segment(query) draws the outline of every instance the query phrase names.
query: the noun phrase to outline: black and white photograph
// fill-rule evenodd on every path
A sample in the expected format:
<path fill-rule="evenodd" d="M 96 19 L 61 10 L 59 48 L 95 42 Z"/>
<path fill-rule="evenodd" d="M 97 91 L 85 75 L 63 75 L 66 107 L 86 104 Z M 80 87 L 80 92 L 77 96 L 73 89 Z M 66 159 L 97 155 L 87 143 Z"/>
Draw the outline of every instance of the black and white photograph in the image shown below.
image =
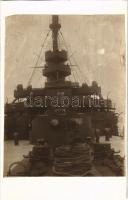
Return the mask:
<path fill-rule="evenodd" d="M 33 200 L 37 199 L 42 200 L 73 200 L 81 200 L 85 199 L 94 200 L 123 200 L 128 198 L 127 167 L 127 75 L 127 3 L 122 0 L 112 0 L 108 1 L 104 0 L 91 1 L 85 0 L 71 0 L 21 1 L 0 1 L 0 8 L 0 95 L 0 200 Z"/>
<path fill-rule="evenodd" d="M 17 177 L 21 176 L 30 177 L 41 177 L 45 176 L 62 177 L 80 177 L 125 176 L 125 152 L 124 148 L 125 142 L 125 100 L 126 96 L 125 91 L 126 77 L 125 54 L 125 15 L 62 15 L 30 15 L 14 15 L 6 17 L 5 22 L 5 92 L 4 143 L 4 171 L 3 173 L 5 177 Z"/>

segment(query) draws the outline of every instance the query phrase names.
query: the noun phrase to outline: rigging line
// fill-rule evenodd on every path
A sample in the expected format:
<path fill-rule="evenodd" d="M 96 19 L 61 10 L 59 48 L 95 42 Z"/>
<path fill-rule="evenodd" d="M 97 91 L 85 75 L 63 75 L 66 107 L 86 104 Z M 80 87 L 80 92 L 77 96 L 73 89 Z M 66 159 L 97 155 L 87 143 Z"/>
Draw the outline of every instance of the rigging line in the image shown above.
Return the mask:
<path fill-rule="evenodd" d="M 61 31 L 59 31 L 64 42 L 65 46 L 68 52 L 68 48 L 63 35 Z M 74 52 L 69 56 L 71 57 L 68 57 L 69 63 L 70 61 L 70 65 L 72 65 L 70 58 L 73 56 Z M 72 70 L 73 73 L 72 74 L 74 78 L 75 82 L 77 82 L 75 75 L 75 74 Z M 77 75 L 77 78 L 78 76 L 78 73 L 75 71 Z M 79 78 L 78 78 L 78 82 L 79 82 Z M 81 71 L 82 75 L 84 74 L 82 73 Z M 76 66 L 77 66 L 77 65 L 76 64 Z"/>
<path fill-rule="evenodd" d="M 59 31 L 59 36 L 61 36 L 67 51 L 68 51 L 68 48 L 62 33 L 63 32 Z M 71 76 L 75 79 L 73 80 L 76 81 L 75 75 L 74 74 L 72 70 L 72 74 L 66 78 L 70 79 L 68 80 L 71 81 Z M 71 61 L 72 60 L 68 59 L 71 67 L 72 64 Z M 71 57 L 71 56 L 70 55 L 70 57 Z"/>
<path fill-rule="evenodd" d="M 86 78 L 85 73 L 84 75 L 80 68 L 73 56 L 73 52 L 72 54 L 72 57 L 75 63 L 75 64 L 78 68 L 84 79 L 86 79 L 89 84 L 89 81 L 87 77 Z M 61 31 L 60 32 L 60 33 L 62 37 L 65 44 L 66 49 L 68 50 L 68 48 L 63 35 Z M 71 62 L 69 58 L 68 58 L 70 62 Z M 71 56 L 70 55 L 70 57 L 71 57 Z"/>
<path fill-rule="evenodd" d="M 78 80 L 78 84 L 79 82 L 81 85 L 81 81 L 82 81 L 80 76 L 79 75 L 79 74 L 76 69 L 75 72 Z"/>
<path fill-rule="evenodd" d="M 73 60 L 75 64 L 78 68 L 79 71 L 84 77 L 83 73 L 80 68 L 74 57 L 73 56 Z"/>
<path fill-rule="evenodd" d="M 68 48 L 64 38 L 62 33 L 63 32 L 59 31 L 63 40 L 67 51 L 68 51 Z M 72 65 L 71 61 L 68 56 L 68 59 L 70 63 L 70 65 Z M 73 54 L 70 56 L 71 57 Z"/>
<path fill-rule="evenodd" d="M 77 78 L 78 76 L 78 82 L 80 80 L 81 82 L 81 78 L 79 78 L 78 73 L 73 69 L 72 68 L 72 72 L 76 72 Z M 68 58 L 70 63 L 70 66 L 72 66 L 71 60 Z M 73 74 L 73 76 L 74 76 L 74 75 Z M 75 79 L 76 81 L 76 78 Z"/>
<path fill-rule="evenodd" d="M 81 82 L 81 78 L 78 73 L 77 70 L 74 70 L 78 79 L 78 82 Z"/>
<path fill-rule="evenodd" d="M 64 42 L 65 46 L 68 52 L 68 48 L 63 35 L 61 31 L 59 31 Z M 72 64 L 70 58 L 73 56 L 74 52 L 69 56 L 71 57 L 68 57 L 68 59 L 70 63 L 71 66 Z M 76 66 L 77 66 L 77 65 L 76 64 Z M 83 73 L 82 74 L 83 76 Z M 77 74 L 77 76 L 78 76 L 78 75 Z"/>
<path fill-rule="evenodd" d="M 42 51 L 44 47 L 44 45 L 49 34 L 51 30 L 49 30 L 44 40 L 42 45 L 41 46 L 41 47 L 38 57 L 37 56 L 37 61 L 36 62 L 32 73 L 27 85 L 29 86 L 30 84 L 36 69 L 36 67 L 40 58 Z"/>
<path fill-rule="evenodd" d="M 88 84 L 89 82 L 89 78 L 88 80 L 87 76 L 84 76 L 86 75 L 82 73 L 84 72 L 82 72 L 80 67 L 74 57 L 72 57 L 75 64 L 78 68 L 79 72 L 83 75 L 83 78 L 87 80 Z"/>
<path fill-rule="evenodd" d="M 74 81 L 77 82 L 74 72 L 73 70 L 72 76 L 73 74 Z"/>
<path fill-rule="evenodd" d="M 75 83 L 76 82 L 76 78 L 74 74 L 74 73 L 73 69 L 71 74 L 73 75 L 74 79 Z M 70 65 L 72 65 L 71 60 L 69 58 Z"/>
<path fill-rule="evenodd" d="M 73 52 L 72 52 L 70 56 L 67 58 L 69 59 L 73 56 L 76 51 L 75 51 Z"/>
<path fill-rule="evenodd" d="M 45 48 L 46 49 L 47 49 L 49 45 L 50 49 L 52 45 L 51 44 L 51 40 L 50 42 L 51 37 L 50 33 L 49 36 L 47 44 Z"/>
<path fill-rule="evenodd" d="M 61 34 L 58 34 L 58 46 L 59 50 L 61 46 L 60 35 Z"/>
<path fill-rule="evenodd" d="M 83 71 L 80 71 L 79 67 L 77 68 L 78 72 L 76 71 L 77 72 L 80 79 L 81 84 L 83 82 L 85 82 L 85 78 L 82 72 Z"/>
<path fill-rule="evenodd" d="M 61 46 L 65 46 L 66 48 L 67 51 L 68 49 L 64 43 L 66 43 L 64 41 L 64 37 L 63 37 L 61 32 L 59 30 L 58 35 L 58 37 L 60 45 Z M 62 39 L 61 40 L 61 38 L 62 38 Z"/>
<path fill-rule="evenodd" d="M 42 76 L 43 75 L 41 75 L 36 82 L 37 84 L 40 83 Z M 41 74 L 40 72 L 39 74 Z"/>
<path fill-rule="evenodd" d="M 74 69 L 73 67 L 72 71 L 74 70 L 74 71 L 75 72 L 78 79 L 78 82 L 81 82 L 81 77 L 79 73 L 78 74 L 77 70 L 75 70 Z"/>
<path fill-rule="evenodd" d="M 63 35 L 61 31 L 59 31 L 64 42 L 66 48 L 68 51 L 68 47 L 65 40 Z"/>

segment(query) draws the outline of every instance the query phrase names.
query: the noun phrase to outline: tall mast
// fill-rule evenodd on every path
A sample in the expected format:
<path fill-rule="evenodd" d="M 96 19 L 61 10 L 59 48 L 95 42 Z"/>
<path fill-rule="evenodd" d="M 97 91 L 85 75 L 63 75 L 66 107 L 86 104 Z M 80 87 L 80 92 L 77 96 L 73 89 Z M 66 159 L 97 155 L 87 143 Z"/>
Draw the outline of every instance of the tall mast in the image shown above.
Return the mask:
<path fill-rule="evenodd" d="M 59 22 L 59 16 L 57 15 L 53 15 L 52 18 L 52 22 L 49 26 L 52 32 L 52 41 L 53 49 L 45 52 L 45 59 L 46 63 L 43 70 L 43 76 L 47 77 L 47 81 L 45 84 L 46 87 L 56 87 L 65 86 L 68 84 L 65 80 L 65 78 L 71 74 L 71 70 L 69 65 L 66 63 L 68 58 L 67 55 L 67 51 L 63 50 L 59 50 L 58 43 L 58 37 L 59 31 L 61 27 L 60 23 Z"/>
<path fill-rule="evenodd" d="M 61 27 L 60 23 L 59 25 L 59 20 L 58 15 L 53 15 L 52 18 L 52 22 L 49 26 L 52 31 L 53 46 L 53 51 L 58 51 L 58 32 Z"/>

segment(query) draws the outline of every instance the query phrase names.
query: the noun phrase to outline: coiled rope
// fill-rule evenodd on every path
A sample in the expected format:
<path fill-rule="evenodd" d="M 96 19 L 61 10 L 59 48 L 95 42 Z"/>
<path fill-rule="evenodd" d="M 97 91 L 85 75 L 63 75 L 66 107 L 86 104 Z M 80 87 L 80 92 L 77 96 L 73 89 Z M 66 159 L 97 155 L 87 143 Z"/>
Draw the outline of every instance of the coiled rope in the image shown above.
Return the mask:
<path fill-rule="evenodd" d="M 88 144 L 84 143 L 78 143 L 80 144 L 70 145 L 64 145 L 60 147 L 56 148 L 55 153 L 55 155 L 53 167 L 53 173 L 57 175 L 64 176 L 82 176 L 86 174 L 89 170 L 91 170 L 92 165 L 91 152 L 90 147 Z"/>

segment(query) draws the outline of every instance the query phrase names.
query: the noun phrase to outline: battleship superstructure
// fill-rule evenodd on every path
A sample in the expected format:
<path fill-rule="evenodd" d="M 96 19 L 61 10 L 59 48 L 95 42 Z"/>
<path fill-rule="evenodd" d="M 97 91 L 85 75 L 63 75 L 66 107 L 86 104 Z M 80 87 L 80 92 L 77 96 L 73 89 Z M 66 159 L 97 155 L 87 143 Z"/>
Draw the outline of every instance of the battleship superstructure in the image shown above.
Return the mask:
<path fill-rule="evenodd" d="M 113 135 L 118 135 L 118 118 L 115 112 L 115 109 L 112 105 L 111 99 L 104 99 L 101 92 L 101 88 L 95 80 L 90 87 L 86 82 L 79 86 L 79 83 L 68 81 L 65 78 L 71 75 L 71 67 L 68 61 L 68 52 L 65 50 L 60 50 L 58 44 L 58 36 L 61 26 L 59 22 L 59 17 L 56 15 L 52 15 L 52 22 L 49 27 L 52 32 L 52 50 L 46 51 L 45 54 L 45 66 L 42 67 L 42 75 L 47 78 L 44 88 L 33 88 L 31 85 L 24 89 L 22 85 L 18 85 L 16 90 L 14 92 L 14 100 L 12 104 L 6 104 L 5 109 L 6 114 L 5 123 L 6 138 L 9 139 L 13 138 L 13 133 L 18 132 L 20 139 L 28 139 L 33 145 L 40 140 L 46 141 L 54 150 L 63 146 L 64 145 L 70 145 L 78 142 L 82 143 L 86 142 L 93 149 L 95 157 L 101 156 L 105 156 L 107 151 L 111 156 L 115 153 L 110 149 L 110 144 L 99 144 L 99 137 L 104 134 L 107 139 Z M 36 153 L 28 157 L 31 159 L 36 155 Z M 57 151 L 56 155 L 61 157 Z M 64 151 L 63 147 L 59 152 Z M 13 128 L 12 121 L 15 124 Z M 35 147 L 34 151 L 39 149 Z M 85 148 L 88 152 L 88 147 Z"/>

